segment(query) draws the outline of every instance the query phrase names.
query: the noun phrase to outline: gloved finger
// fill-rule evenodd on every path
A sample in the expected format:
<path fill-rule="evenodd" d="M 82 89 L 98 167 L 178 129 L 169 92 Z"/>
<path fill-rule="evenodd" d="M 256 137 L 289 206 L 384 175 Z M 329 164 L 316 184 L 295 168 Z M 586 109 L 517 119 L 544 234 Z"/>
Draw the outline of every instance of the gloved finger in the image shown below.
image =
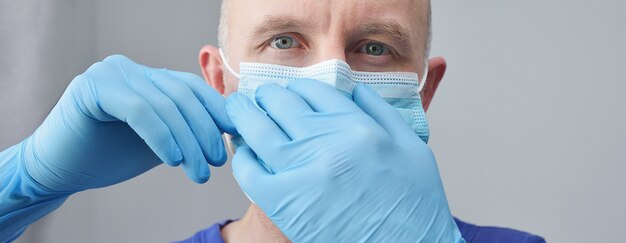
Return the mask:
<path fill-rule="evenodd" d="M 226 161 L 226 153 L 221 134 L 210 115 L 200 103 L 189 87 L 181 81 L 159 70 L 149 70 L 150 74 L 155 86 L 163 93 L 171 99 L 175 104 L 193 133 L 201 148 L 206 160 L 213 166 L 222 166 Z"/>
<path fill-rule="evenodd" d="M 315 111 L 319 112 L 334 113 L 359 111 L 359 109 L 352 100 L 345 96 L 337 89 L 325 83 L 316 80 L 308 79 L 300 79 L 298 80 L 292 81 L 287 85 L 287 89 L 292 91 L 297 94 Z"/>
<path fill-rule="evenodd" d="M 153 109 L 146 101 L 131 90 L 124 86 L 119 86 L 114 83 L 107 83 L 107 85 L 99 85 L 91 83 L 90 85 L 96 87 L 99 105 L 104 112 L 117 119 L 126 122 L 146 143 L 155 154 L 165 163 L 171 166 L 178 166 L 182 161 L 183 157 L 181 151 L 170 130 Z M 103 63 L 100 63 L 90 68 L 99 68 L 112 69 L 102 73 L 114 73 L 112 65 Z M 84 75 L 76 77 L 76 81 L 81 80 L 81 82 L 93 82 L 90 78 Z M 119 98 L 124 96 L 124 100 Z"/>
<path fill-rule="evenodd" d="M 146 68 L 129 60 L 125 62 L 118 62 L 119 66 L 127 76 L 127 82 L 131 89 L 145 100 L 154 110 L 171 131 L 183 155 L 182 167 L 188 177 L 196 183 L 203 183 L 208 180 L 210 173 L 207 162 L 204 158 L 201 148 L 185 120 L 173 101 L 154 86 L 147 73 Z"/>
<path fill-rule="evenodd" d="M 353 91 L 353 100 L 363 111 L 371 117 L 382 127 L 387 131 L 398 144 L 413 144 L 409 140 L 414 139 L 414 136 L 406 136 L 414 134 L 414 133 L 404 120 L 397 110 L 384 100 L 370 88 L 362 84 L 357 84 Z"/>
<path fill-rule="evenodd" d="M 278 148 L 290 141 L 289 137 L 279 128 L 277 124 L 264 113 L 247 97 L 238 93 L 233 93 L 227 98 L 226 105 L 226 110 L 230 118 L 245 141 L 255 152 L 261 158 L 265 161 L 270 161 L 274 163 L 279 163 L 280 157 Z M 272 167 L 271 163 L 269 166 Z"/>
<path fill-rule="evenodd" d="M 210 114 L 220 131 L 234 135 L 238 134 L 234 125 L 230 120 L 224 108 L 225 102 L 225 98 L 213 88 L 206 84 L 206 82 L 200 77 L 194 74 L 169 70 L 166 70 L 167 73 L 177 78 L 187 84 L 201 103 Z"/>
<path fill-rule="evenodd" d="M 123 55 L 115 54 L 117 55 L 111 55 L 105 58 L 102 62 L 105 63 L 109 63 L 114 65 L 119 64 L 123 64 L 140 65 L 136 63 L 129 58 Z"/>
<path fill-rule="evenodd" d="M 264 208 L 265 207 L 271 208 L 275 207 L 271 203 L 273 198 L 279 198 L 272 195 L 277 191 L 272 183 L 272 176 L 258 160 L 257 156 L 250 147 L 244 145 L 238 148 L 232 160 L 232 168 L 234 177 L 241 188 L 252 202 Z"/>
<path fill-rule="evenodd" d="M 258 87 L 256 91 L 256 99 L 257 103 L 278 126 L 293 140 L 306 136 L 311 133 L 311 127 L 306 125 L 307 121 L 306 117 L 311 117 L 315 114 L 311 108 L 303 99 L 293 92 L 286 89 L 276 84 L 271 83 Z"/>

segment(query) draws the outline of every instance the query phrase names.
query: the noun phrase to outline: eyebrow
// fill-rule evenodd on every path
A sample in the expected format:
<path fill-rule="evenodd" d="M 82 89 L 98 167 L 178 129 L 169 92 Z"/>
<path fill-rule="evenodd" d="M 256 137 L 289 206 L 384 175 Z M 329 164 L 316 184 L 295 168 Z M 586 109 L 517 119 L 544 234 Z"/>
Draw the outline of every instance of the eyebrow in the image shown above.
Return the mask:
<path fill-rule="evenodd" d="M 256 37 L 264 36 L 271 32 L 286 32 L 309 28 L 313 27 L 311 25 L 304 22 L 293 17 L 284 15 L 286 16 L 266 16 L 264 20 L 258 25 L 254 28 L 254 32 L 253 36 Z"/>
<path fill-rule="evenodd" d="M 376 19 L 368 19 L 363 23 L 359 25 L 360 32 L 372 35 L 386 35 L 391 36 L 401 41 L 405 41 L 409 40 L 409 33 L 407 29 L 400 24 L 392 20 L 386 19 L 382 20 Z"/>

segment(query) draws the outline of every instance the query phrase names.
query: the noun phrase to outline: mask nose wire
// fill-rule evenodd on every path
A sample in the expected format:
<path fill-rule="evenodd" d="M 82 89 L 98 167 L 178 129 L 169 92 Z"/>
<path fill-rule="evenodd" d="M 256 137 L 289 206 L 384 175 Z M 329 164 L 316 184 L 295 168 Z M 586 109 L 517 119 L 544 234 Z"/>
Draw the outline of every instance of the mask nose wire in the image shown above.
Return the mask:
<path fill-rule="evenodd" d="M 222 48 L 219 48 L 219 53 L 223 62 L 225 67 L 226 67 L 229 72 L 237 78 L 240 79 L 240 75 L 236 72 L 235 71 L 229 64 L 227 59 Z"/>

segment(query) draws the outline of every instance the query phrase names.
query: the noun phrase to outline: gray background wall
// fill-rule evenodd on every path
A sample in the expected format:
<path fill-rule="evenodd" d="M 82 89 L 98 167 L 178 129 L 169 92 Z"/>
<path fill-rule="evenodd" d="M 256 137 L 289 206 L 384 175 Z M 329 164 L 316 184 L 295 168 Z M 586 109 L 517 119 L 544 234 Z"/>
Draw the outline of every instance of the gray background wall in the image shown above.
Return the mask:
<path fill-rule="evenodd" d="M 626 143 L 625 78 L 626 43 L 624 2 L 615 0 L 487 1 L 433 0 L 434 26 L 433 54 L 447 57 L 449 69 L 429 112 L 432 131 L 431 145 L 436 154 L 453 213 L 462 219 L 485 225 L 498 225 L 527 230 L 546 237 L 549 242 L 620 242 L 626 210 L 624 147 Z M 94 62 L 114 53 L 121 53 L 147 65 L 198 73 L 197 52 L 202 45 L 215 42 L 220 2 L 207 0 L 169 1 L 164 0 L 52 1 L 0 1 L 0 149 L 4 149 L 28 136 L 44 118 L 70 80 Z M 241 216 L 248 204 L 232 178 L 229 167 L 214 169 L 209 184 L 196 185 L 186 179 L 181 169 L 162 166 L 121 185 L 80 193 L 72 197 L 58 210 L 32 226 L 18 242 L 161 242 L 182 239 L 219 220 Z"/>

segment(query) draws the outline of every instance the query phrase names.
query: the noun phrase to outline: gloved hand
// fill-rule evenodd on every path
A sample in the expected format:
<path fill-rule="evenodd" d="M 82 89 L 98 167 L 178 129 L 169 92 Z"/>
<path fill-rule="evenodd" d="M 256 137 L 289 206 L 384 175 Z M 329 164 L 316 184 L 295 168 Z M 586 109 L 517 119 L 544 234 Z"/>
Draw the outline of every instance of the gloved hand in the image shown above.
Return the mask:
<path fill-rule="evenodd" d="M 203 183 L 209 179 L 209 165 L 220 166 L 226 162 L 226 153 L 221 136 L 222 132 L 237 133 L 224 110 L 225 99 L 217 92 L 204 83 L 204 79 L 192 74 L 151 68 L 140 65 L 125 57 L 117 55 L 109 57 L 91 67 L 72 81 L 59 101 L 42 124 L 33 135 L 19 144 L 0 153 L 0 242 L 9 241 L 16 238 L 28 225 L 61 205 L 69 195 L 78 191 L 112 185 L 134 177 L 164 162 L 173 166 L 182 165 L 187 176 L 197 183 Z"/>
<path fill-rule="evenodd" d="M 352 101 L 330 86 L 313 80 L 291 81 L 286 89 L 274 84 L 261 86 L 256 93 L 256 99 L 261 111 L 245 96 L 236 93 L 227 98 L 226 109 L 231 119 L 248 145 L 238 148 L 232 163 L 234 176 L 243 190 L 266 214 L 289 239 L 295 242 L 464 242 L 450 212 L 434 156 L 429 148 L 406 124 L 398 112 L 370 89 L 362 85 L 355 86 Z"/>
<path fill-rule="evenodd" d="M 205 83 L 203 79 L 193 74 L 146 67 L 138 64 L 123 56 L 118 55 L 109 57 L 93 65 L 84 73 L 74 79 L 44 122 L 27 142 L 25 165 L 26 171 L 35 181 L 48 190 L 61 192 L 82 190 L 115 184 L 136 176 L 164 162 L 172 166 L 181 165 L 190 179 L 198 183 L 206 182 L 210 175 L 208 164 L 219 166 L 224 164 L 227 157 L 221 137 L 222 132 L 236 132 L 224 109 L 225 98 Z"/>

